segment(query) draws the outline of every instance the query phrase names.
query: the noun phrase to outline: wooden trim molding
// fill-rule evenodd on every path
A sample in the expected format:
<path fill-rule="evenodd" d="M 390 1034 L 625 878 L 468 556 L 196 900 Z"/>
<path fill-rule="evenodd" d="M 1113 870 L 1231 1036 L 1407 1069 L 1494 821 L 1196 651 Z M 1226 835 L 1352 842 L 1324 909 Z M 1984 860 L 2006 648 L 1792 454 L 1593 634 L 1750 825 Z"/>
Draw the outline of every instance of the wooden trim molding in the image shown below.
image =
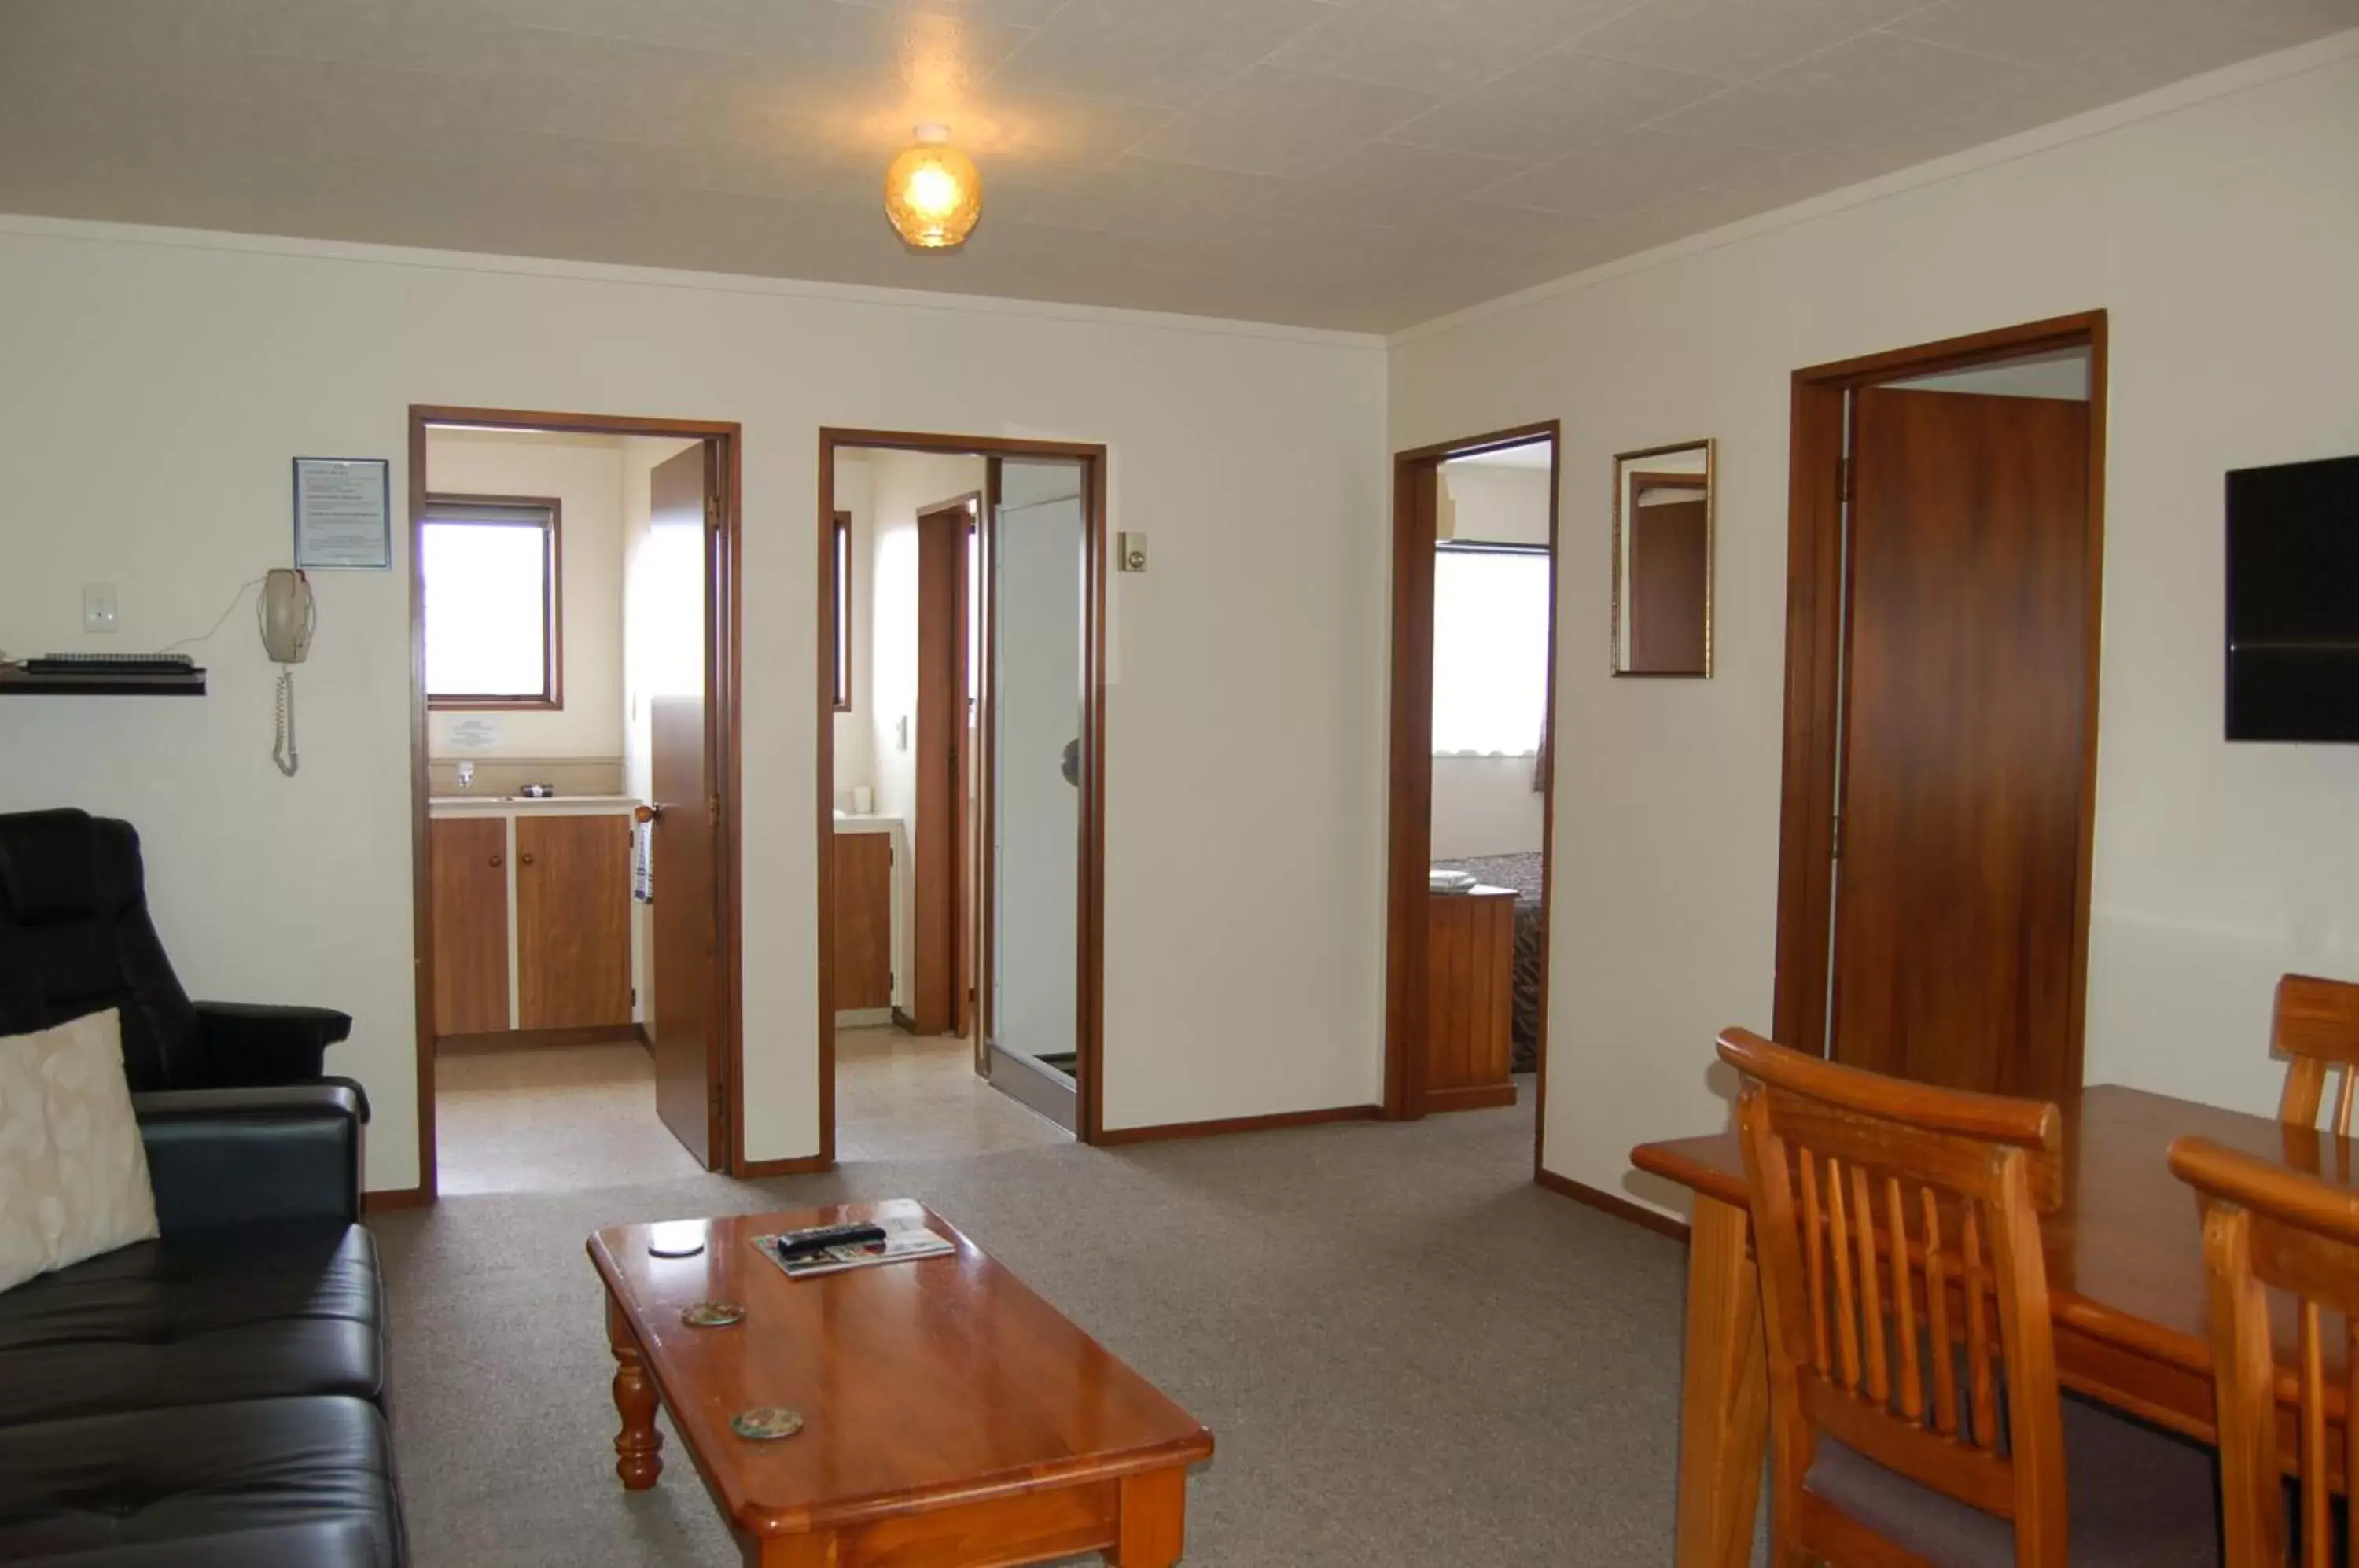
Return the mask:
<path fill-rule="evenodd" d="M 1104 713 L 1107 686 L 1107 448 L 1100 443 L 821 427 L 818 446 L 819 689 L 815 717 L 818 955 L 817 1015 L 821 1147 L 816 1170 L 834 1164 L 836 1050 L 833 856 L 827 852 L 833 832 L 834 758 L 832 663 L 836 618 L 831 589 L 836 453 L 845 448 L 976 455 L 986 458 L 1068 458 L 1083 465 L 1084 520 L 1084 701 L 1081 736 L 1085 765 L 1080 815 L 1079 972 L 1077 978 L 1077 1088 L 1081 1141 L 1095 1141 L 1102 1127 L 1103 1028 Z"/>
<path fill-rule="evenodd" d="M 1689 1223 L 1623 1197 L 1575 1181 L 1542 1167 L 1535 1171 L 1535 1184 L 1592 1208 L 1681 1243 L 1689 1241 L 1690 1230 Z"/>
<path fill-rule="evenodd" d="M 732 1174 L 744 1174 L 741 853 L 743 840 L 742 691 L 742 429 L 738 422 L 415 404 L 408 408 L 411 814 L 416 1082 L 419 1171 L 418 1203 L 432 1203 L 437 1195 L 433 941 L 429 834 L 429 705 L 425 690 L 424 582 L 419 539 L 428 501 L 427 431 L 437 425 L 463 425 L 525 431 L 652 436 L 701 441 L 706 448 L 707 494 L 714 507 L 706 621 L 708 767 L 722 808 L 714 836 L 718 996 L 712 1010 L 712 1051 L 723 1085 L 723 1138 Z M 561 561 L 552 561 L 551 583 L 559 581 Z M 552 665 L 561 670 L 561 646 Z"/>
<path fill-rule="evenodd" d="M 423 1187 L 414 1186 L 409 1188 L 368 1190 L 362 1194 L 363 1217 L 384 1213 L 427 1206 L 433 1200 Z"/>
<path fill-rule="evenodd" d="M 2102 609 L 2105 453 L 2108 398 L 2107 313 L 2100 309 L 1798 370 L 1792 380 L 1783 749 L 1773 1028 L 1777 1041 L 1816 1053 L 1825 1049 L 1834 878 L 1833 844 L 1843 637 L 1843 464 L 1846 395 L 1857 387 L 2051 351 L 2085 347 L 2091 357 L 2083 727 L 2070 983 L 2069 1080 L 2077 1084 L 2082 1077 L 2092 888 Z"/>
<path fill-rule="evenodd" d="M 1237 1117 L 1140 1127 L 1102 1129 L 1094 1142 L 1112 1146 L 1288 1128 L 1357 1120 L 1384 1119 L 1385 1107 L 1375 1105 L 1361 1105 Z"/>

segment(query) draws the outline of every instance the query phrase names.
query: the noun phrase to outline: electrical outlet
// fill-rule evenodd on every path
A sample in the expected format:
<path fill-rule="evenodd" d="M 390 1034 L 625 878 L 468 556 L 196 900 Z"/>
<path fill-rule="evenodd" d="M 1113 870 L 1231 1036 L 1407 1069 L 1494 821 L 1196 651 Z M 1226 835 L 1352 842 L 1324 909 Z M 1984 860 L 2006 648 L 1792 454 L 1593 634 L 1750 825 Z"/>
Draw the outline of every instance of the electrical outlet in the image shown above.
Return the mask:
<path fill-rule="evenodd" d="M 86 633 L 113 634 L 118 630 L 118 605 L 115 585 L 106 583 L 91 583 L 82 586 L 82 611 L 83 627 Z"/>

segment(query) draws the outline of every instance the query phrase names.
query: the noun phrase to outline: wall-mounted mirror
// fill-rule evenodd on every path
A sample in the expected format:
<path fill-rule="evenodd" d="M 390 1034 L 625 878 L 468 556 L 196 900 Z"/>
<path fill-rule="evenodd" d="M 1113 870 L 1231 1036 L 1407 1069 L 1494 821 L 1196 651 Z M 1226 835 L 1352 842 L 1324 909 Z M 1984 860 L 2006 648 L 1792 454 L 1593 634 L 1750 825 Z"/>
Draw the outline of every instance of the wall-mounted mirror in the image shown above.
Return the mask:
<path fill-rule="evenodd" d="M 1622 675 L 1708 677 L 1712 674 L 1714 535 L 1714 442 L 1707 440 L 1616 454 L 1615 466 L 1613 673 Z"/>

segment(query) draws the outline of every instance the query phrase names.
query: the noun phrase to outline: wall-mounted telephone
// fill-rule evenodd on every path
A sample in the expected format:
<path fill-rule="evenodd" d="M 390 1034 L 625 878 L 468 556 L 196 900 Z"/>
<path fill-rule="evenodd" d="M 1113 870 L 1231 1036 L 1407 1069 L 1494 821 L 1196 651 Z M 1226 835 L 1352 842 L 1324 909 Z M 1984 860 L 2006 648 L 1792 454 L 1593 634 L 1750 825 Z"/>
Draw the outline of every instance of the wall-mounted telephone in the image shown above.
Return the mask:
<path fill-rule="evenodd" d="M 283 666 L 299 663 L 307 658 L 311 635 L 316 624 L 316 605 L 306 574 L 298 570 L 282 568 L 270 570 L 264 578 L 258 608 L 261 637 L 268 658 Z"/>
<path fill-rule="evenodd" d="M 306 574 L 299 570 L 280 568 L 266 572 L 257 602 L 257 621 L 266 657 L 282 666 L 277 690 L 277 726 L 272 757 L 283 775 L 294 777 L 299 766 L 295 730 L 292 666 L 306 659 L 317 619 L 317 606 Z"/>

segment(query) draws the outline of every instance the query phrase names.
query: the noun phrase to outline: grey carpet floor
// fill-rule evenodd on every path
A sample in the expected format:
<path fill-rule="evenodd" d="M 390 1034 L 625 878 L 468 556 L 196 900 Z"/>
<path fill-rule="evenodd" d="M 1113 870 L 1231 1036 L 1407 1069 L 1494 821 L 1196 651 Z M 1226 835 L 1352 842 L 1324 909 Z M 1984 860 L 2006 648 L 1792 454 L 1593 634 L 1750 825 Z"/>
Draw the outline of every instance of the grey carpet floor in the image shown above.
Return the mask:
<path fill-rule="evenodd" d="M 717 1177 L 567 1193 L 464 1195 L 375 1221 L 393 1292 L 396 1443 L 419 1568 L 730 1564 L 738 1559 L 693 1471 L 668 1435 L 666 1476 L 653 1492 L 625 1495 L 612 1474 L 613 1414 L 599 1288 L 582 1247 L 600 1225 L 886 1196 L 923 1199 L 1210 1426 L 1218 1453 L 1190 1481 L 1188 1563 L 1230 1567 L 1654 1563 L 1670 1559 L 1682 1253 L 1675 1244 L 1532 1186 L 1527 1107 L 1397 1125 L 1353 1124 L 1102 1150 L 1077 1146 L 848 1168 L 826 1176 L 742 1183 Z"/>

